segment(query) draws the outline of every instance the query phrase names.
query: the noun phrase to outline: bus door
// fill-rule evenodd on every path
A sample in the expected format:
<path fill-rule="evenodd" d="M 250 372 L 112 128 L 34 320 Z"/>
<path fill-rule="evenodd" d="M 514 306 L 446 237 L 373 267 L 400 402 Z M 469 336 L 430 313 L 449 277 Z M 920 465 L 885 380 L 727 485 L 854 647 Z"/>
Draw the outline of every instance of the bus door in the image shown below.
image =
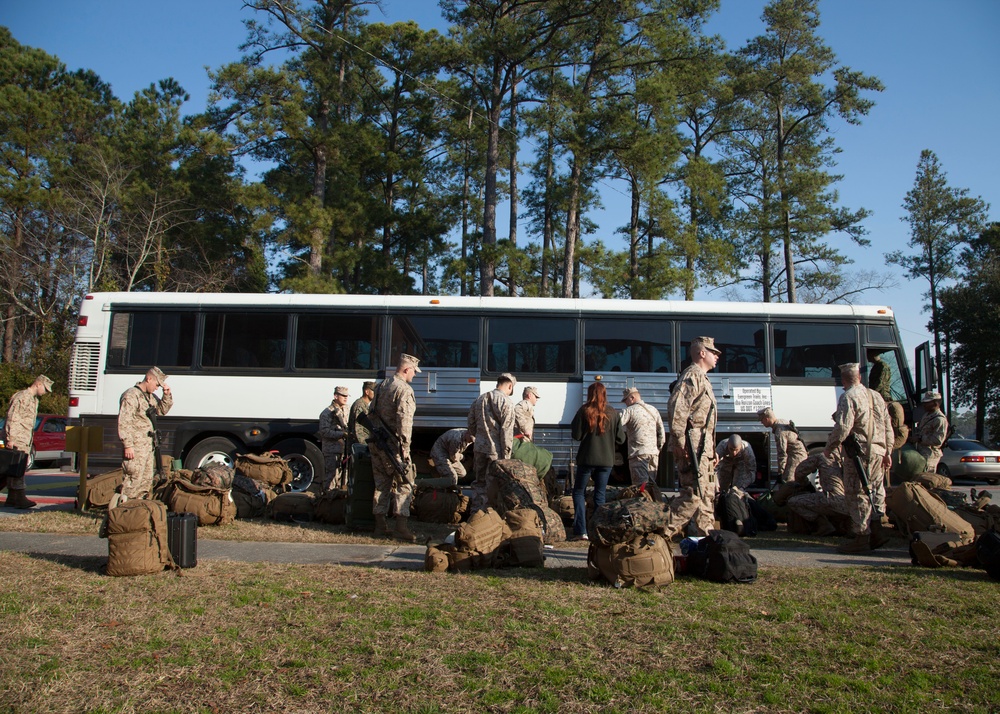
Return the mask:
<path fill-rule="evenodd" d="M 915 379 L 915 393 L 914 424 L 923 416 L 924 410 L 920 400 L 922 395 L 928 391 L 936 391 L 938 382 L 938 376 L 933 354 L 931 350 L 930 342 L 925 342 L 916 347 L 914 357 Z"/>

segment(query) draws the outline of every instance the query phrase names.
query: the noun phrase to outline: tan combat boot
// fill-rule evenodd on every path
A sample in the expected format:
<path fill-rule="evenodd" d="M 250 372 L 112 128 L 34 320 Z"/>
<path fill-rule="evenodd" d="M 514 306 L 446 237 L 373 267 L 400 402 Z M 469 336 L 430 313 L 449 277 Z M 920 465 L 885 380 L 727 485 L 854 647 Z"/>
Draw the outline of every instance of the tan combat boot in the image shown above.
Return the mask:
<path fill-rule="evenodd" d="M 866 534 L 856 536 L 851 540 L 843 543 L 836 548 L 837 552 L 844 554 L 851 554 L 871 552 L 870 535 Z"/>
<path fill-rule="evenodd" d="M 375 514 L 375 526 L 373 532 L 376 537 L 384 537 L 389 535 L 386 517 L 384 514 Z"/>
<path fill-rule="evenodd" d="M 416 542 L 416 536 L 408 529 L 408 517 L 398 516 L 397 515 L 395 523 L 395 530 L 393 534 L 396 539 L 403 541 L 412 543 Z"/>
<path fill-rule="evenodd" d="M 816 525 L 817 529 L 814 534 L 816 536 L 823 537 L 832 535 L 836 533 L 836 528 L 825 515 L 820 515 L 816 521 Z"/>
<path fill-rule="evenodd" d="M 25 489 L 14 489 L 8 488 L 8 496 L 5 506 L 21 509 L 29 509 L 37 506 L 36 502 L 29 500 L 25 494 Z"/>

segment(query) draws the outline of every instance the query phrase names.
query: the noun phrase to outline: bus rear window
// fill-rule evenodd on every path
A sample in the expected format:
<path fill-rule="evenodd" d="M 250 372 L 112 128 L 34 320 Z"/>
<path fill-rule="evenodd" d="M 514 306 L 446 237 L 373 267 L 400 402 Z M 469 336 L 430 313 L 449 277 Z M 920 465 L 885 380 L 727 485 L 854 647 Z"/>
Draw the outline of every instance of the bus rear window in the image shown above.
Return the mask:
<path fill-rule="evenodd" d="M 671 333 L 672 326 L 670 321 L 588 319 L 584 324 L 585 371 L 672 372 Z"/>
<path fill-rule="evenodd" d="M 270 369 L 280 369 L 284 367 L 287 348 L 287 316 L 280 314 L 254 313 L 205 314 L 205 333 L 202 360 L 202 365 L 207 368 Z"/>
<path fill-rule="evenodd" d="M 511 372 L 519 379 L 526 375 L 573 374 L 576 368 L 576 319 L 554 319 L 523 317 L 519 318 L 493 318 L 488 321 L 487 337 L 488 353 L 488 371 L 496 373 Z"/>
<path fill-rule="evenodd" d="M 295 345 L 295 368 L 302 370 L 372 370 L 377 368 L 376 339 L 379 321 L 376 316 L 356 315 L 299 315 Z"/>
<path fill-rule="evenodd" d="M 196 329 L 196 315 L 192 313 L 168 312 L 117 312 L 113 316 L 108 361 L 108 367 L 139 367 L 145 370 L 155 365 L 164 368 L 189 368 L 193 365 Z"/>
<path fill-rule="evenodd" d="M 775 323 L 773 328 L 775 376 L 780 377 L 791 377 L 825 379 L 840 379 L 839 364 L 859 362 L 856 342 L 856 329 L 853 325 L 841 324 L 819 324 Z"/>
<path fill-rule="evenodd" d="M 403 315 L 392 318 L 391 364 L 395 364 L 402 353 L 414 355 L 420 359 L 422 366 L 441 368 L 477 368 L 479 364 L 479 318 L 472 316 L 426 316 Z"/>

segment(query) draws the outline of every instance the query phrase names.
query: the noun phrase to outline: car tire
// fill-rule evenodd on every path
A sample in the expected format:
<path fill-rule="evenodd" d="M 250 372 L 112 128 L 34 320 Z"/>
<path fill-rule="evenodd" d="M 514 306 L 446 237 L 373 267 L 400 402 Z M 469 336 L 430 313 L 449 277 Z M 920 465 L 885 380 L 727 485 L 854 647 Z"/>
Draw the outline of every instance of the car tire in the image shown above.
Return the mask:
<path fill-rule="evenodd" d="M 312 442 L 304 438 L 291 438 L 280 441 L 271 448 L 278 451 L 279 455 L 288 462 L 293 474 L 293 480 L 289 487 L 293 491 L 306 491 L 315 482 L 320 483 L 325 469 L 325 462 L 322 452 L 319 447 Z"/>
<path fill-rule="evenodd" d="M 938 463 L 936 470 L 937 474 L 941 475 L 948 478 L 951 478 L 951 473 L 948 467 L 942 463 Z"/>
<path fill-rule="evenodd" d="M 194 470 L 210 463 L 220 463 L 231 469 L 235 468 L 235 455 L 239 449 L 237 444 L 225 437 L 210 437 L 195 444 L 184 458 L 184 468 Z"/>

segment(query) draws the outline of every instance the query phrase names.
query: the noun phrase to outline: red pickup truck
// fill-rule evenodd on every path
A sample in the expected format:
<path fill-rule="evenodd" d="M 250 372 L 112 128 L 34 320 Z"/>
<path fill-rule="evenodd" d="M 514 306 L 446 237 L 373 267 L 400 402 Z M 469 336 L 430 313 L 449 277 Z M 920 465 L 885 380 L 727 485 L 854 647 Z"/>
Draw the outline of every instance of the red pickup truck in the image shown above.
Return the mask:
<path fill-rule="evenodd" d="M 65 449 L 65 435 L 68 418 L 64 416 L 47 414 L 38 414 L 35 421 L 33 437 L 32 461 L 52 461 L 60 459 Z M 0 429 L 4 426 L 5 419 L 0 417 Z"/>

